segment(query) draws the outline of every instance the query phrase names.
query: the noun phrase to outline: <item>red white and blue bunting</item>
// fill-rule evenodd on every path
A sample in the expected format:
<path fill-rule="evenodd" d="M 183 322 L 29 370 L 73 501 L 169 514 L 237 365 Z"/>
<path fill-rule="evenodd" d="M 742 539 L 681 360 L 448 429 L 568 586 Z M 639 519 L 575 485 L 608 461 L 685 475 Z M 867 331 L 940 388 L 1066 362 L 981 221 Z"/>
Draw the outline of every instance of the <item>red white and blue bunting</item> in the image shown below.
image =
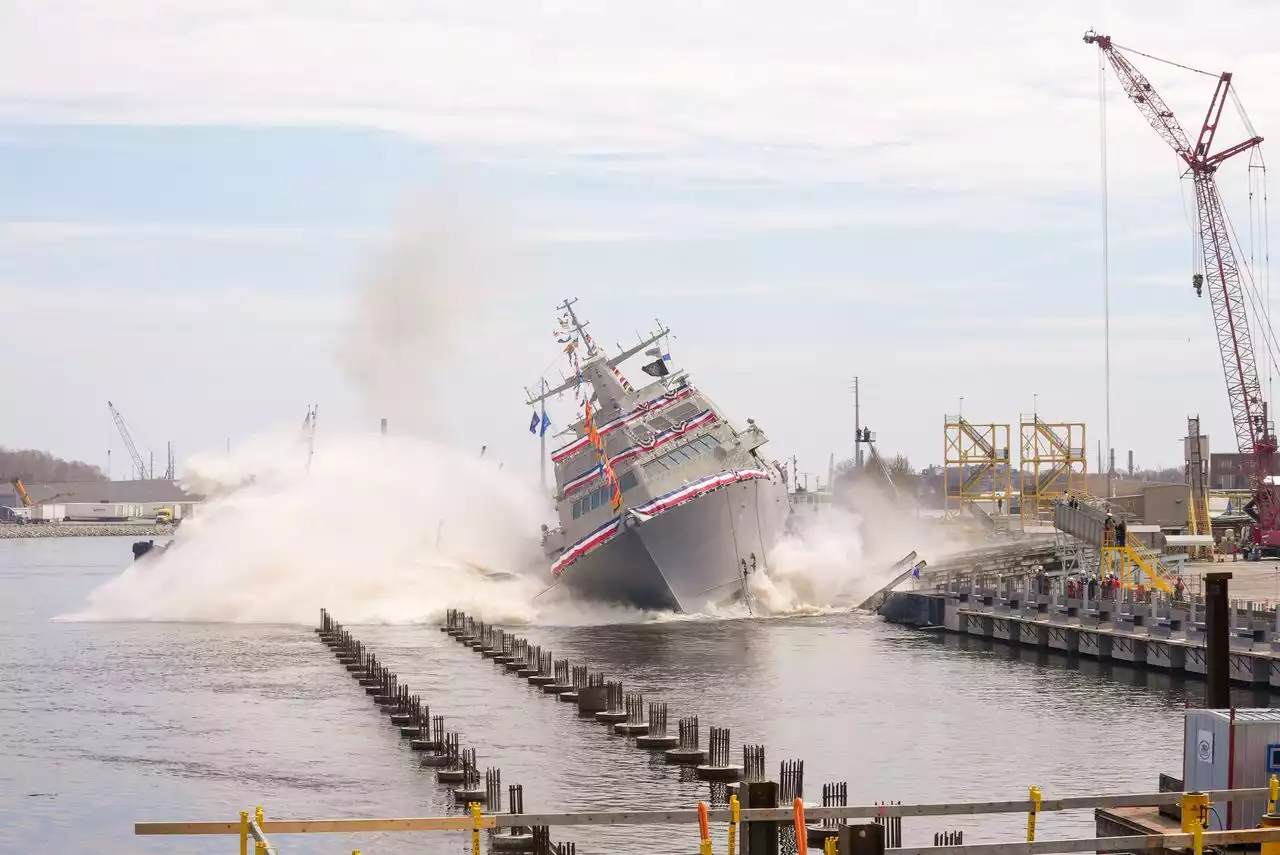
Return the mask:
<path fill-rule="evenodd" d="M 608 462 L 612 466 L 626 461 L 664 445 L 697 428 L 715 421 L 717 417 L 713 410 L 706 410 L 696 416 L 657 435 L 647 444 L 632 445 L 610 458 Z M 567 496 L 588 484 L 603 472 L 599 464 L 567 481 L 563 488 L 563 495 Z"/>
<path fill-rule="evenodd" d="M 691 386 L 687 386 L 682 389 L 659 396 L 647 402 L 637 405 L 636 409 L 598 427 L 599 432 L 603 437 L 612 431 L 688 397 L 696 390 Z M 588 446 L 588 438 L 583 436 L 552 453 L 551 458 L 553 462 L 558 463 Z"/>
<path fill-rule="evenodd" d="M 770 479 L 770 473 L 760 470 L 729 470 L 709 476 L 660 496 L 644 504 L 628 510 L 623 517 L 610 520 L 568 548 L 552 565 L 551 572 L 556 578 L 570 565 L 610 540 L 623 530 L 625 517 L 632 514 L 641 522 L 715 490 L 737 483 L 758 479 Z"/>

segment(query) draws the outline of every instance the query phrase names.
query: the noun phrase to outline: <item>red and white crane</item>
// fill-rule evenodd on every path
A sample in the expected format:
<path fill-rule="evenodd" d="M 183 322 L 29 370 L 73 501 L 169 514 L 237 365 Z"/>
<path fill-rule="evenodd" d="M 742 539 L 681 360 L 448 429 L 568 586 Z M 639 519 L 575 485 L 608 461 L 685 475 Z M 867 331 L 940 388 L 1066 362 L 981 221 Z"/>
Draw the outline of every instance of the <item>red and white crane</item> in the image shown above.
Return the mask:
<path fill-rule="evenodd" d="M 1216 180 L 1217 169 L 1229 158 L 1255 148 L 1264 140 L 1257 135 L 1213 153 L 1212 148 L 1231 85 L 1232 73 L 1221 73 L 1196 141 L 1192 142 L 1162 98 L 1109 37 L 1090 30 L 1083 38 L 1086 43 L 1096 45 L 1114 70 L 1128 96 L 1152 127 L 1185 163 L 1193 182 L 1197 204 L 1199 237 L 1204 267 L 1203 280 L 1198 274 L 1192 279 L 1198 295 L 1203 287 L 1208 288 L 1237 445 L 1249 477 L 1252 498 L 1246 509 L 1255 522 L 1248 539 L 1270 551 L 1280 549 L 1280 496 L 1270 478 L 1275 472 L 1277 440 L 1259 380 L 1239 264 Z M 1261 330 L 1271 341 L 1265 315 L 1258 320 Z"/>

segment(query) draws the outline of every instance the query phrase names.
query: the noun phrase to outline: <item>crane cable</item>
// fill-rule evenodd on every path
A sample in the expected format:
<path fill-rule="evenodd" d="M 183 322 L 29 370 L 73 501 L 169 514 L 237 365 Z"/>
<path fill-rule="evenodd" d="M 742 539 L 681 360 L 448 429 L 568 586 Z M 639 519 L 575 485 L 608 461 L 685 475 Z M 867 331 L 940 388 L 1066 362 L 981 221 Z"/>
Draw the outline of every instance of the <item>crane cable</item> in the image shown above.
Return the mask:
<path fill-rule="evenodd" d="M 1102 243 L 1102 277 L 1104 312 L 1104 377 L 1105 399 L 1105 432 L 1108 455 L 1106 474 L 1108 499 L 1112 496 L 1111 483 L 1111 448 L 1110 326 L 1109 275 L 1109 231 L 1106 108 L 1106 68 L 1103 51 L 1098 52 L 1098 66 L 1100 137 L 1101 209 Z"/>
<path fill-rule="evenodd" d="M 1172 66 L 1207 76 L 1212 77 L 1219 77 L 1219 75 L 1159 57 L 1125 46 L 1118 44 L 1113 41 L 1111 44 L 1114 48 Z"/>

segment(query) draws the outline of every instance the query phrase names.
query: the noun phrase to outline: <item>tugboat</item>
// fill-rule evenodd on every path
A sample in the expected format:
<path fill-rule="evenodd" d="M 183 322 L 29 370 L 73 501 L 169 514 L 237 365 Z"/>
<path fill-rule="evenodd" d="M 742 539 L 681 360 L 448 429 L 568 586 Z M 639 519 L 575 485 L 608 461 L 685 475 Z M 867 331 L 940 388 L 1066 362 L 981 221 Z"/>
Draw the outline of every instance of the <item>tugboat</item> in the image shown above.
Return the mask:
<path fill-rule="evenodd" d="M 580 413 L 565 433 L 573 438 L 549 455 L 555 469 L 555 500 L 560 525 L 543 529 L 543 547 L 556 582 L 587 598 L 648 610 L 691 612 L 746 599 L 749 575 L 766 570 L 765 557 L 785 530 L 790 506 L 782 467 L 760 455 L 768 437 L 751 418 L 739 429 L 682 370 L 671 371 L 669 350 L 658 345 L 670 336 L 665 326 L 610 359 L 578 320 L 572 299 L 561 304 L 559 340 L 572 365 L 573 374 L 552 389 L 543 381 L 540 394 L 528 393 L 528 403 L 536 408 L 531 429 L 548 425 L 545 409 L 547 399 L 572 392 Z M 618 370 L 623 362 L 642 353 L 656 358 L 641 368 L 653 381 L 637 389 Z"/>

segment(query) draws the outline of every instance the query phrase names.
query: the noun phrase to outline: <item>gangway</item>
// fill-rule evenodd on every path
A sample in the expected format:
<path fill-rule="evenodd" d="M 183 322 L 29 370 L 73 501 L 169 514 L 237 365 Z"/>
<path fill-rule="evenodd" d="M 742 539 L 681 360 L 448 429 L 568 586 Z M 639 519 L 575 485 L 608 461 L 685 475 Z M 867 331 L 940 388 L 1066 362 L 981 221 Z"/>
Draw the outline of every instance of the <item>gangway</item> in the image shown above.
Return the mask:
<path fill-rule="evenodd" d="M 915 575 L 928 564 L 924 561 L 916 561 L 917 553 L 913 551 L 889 568 L 890 572 L 899 571 L 889 583 L 879 589 L 857 606 L 857 609 L 875 611 L 883 604 L 892 590 L 912 576 Z"/>
<path fill-rule="evenodd" d="M 997 532 L 997 526 L 995 520 L 975 501 L 970 500 L 964 502 L 962 507 L 967 510 L 974 519 L 987 531 L 991 533 Z"/>
<path fill-rule="evenodd" d="M 886 482 L 891 489 L 895 498 L 901 498 L 897 486 L 894 482 L 888 465 L 879 453 L 875 443 L 874 435 L 869 430 L 864 434 L 867 438 L 862 441 L 868 445 L 871 453 L 872 458 L 878 466 Z"/>
<path fill-rule="evenodd" d="M 1113 529 L 1109 533 L 1105 521 L 1109 512 L 1114 519 L 1122 519 L 1121 515 L 1109 510 L 1100 500 L 1083 497 L 1074 508 L 1061 501 L 1054 505 L 1054 524 L 1055 528 L 1080 540 L 1097 550 L 1100 556 L 1101 573 L 1115 573 L 1125 587 L 1135 585 L 1140 581 L 1136 573 L 1139 569 L 1144 572 L 1149 585 L 1167 593 L 1172 593 L 1179 577 L 1176 569 L 1165 563 L 1158 554 L 1147 548 L 1137 537 L 1127 536 L 1123 545 L 1116 542 Z"/>

